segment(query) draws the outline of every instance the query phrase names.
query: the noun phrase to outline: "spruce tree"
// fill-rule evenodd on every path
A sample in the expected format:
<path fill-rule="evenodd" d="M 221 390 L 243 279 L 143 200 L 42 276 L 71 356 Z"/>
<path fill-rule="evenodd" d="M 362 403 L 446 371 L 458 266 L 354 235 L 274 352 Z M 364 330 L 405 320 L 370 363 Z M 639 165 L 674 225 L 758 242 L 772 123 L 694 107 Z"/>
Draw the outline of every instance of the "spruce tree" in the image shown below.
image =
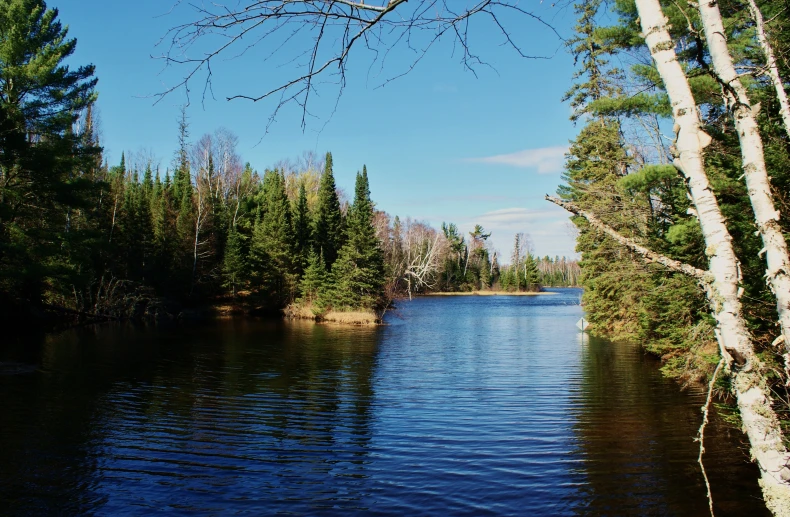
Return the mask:
<path fill-rule="evenodd" d="M 314 244 L 314 249 L 317 254 L 323 254 L 327 267 L 331 269 L 337 257 L 344 240 L 343 229 L 343 217 L 334 179 L 332 155 L 328 152 L 326 156 L 325 169 L 320 182 L 313 232 Z"/>
<path fill-rule="evenodd" d="M 525 277 L 525 281 L 524 283 L 527 291 L 539 291 L 540 289 L 539 278 L 540 274 L 538 269 L 536 260 L 531 253 L 527 253 L 524 264 Z"/>
<path fill-rule="evenodd" d="M 231 290 L 231 294 L 235 296 L 238 288 L 247 276 L 247 267 L 248 263 L 245 251 L 245 237 L 234 228 L 230 231 L 225 248 L 225 252 L 223 260 L 223 271 L 225 279 L 224 286 Z"/>
<path fill-rule="evenodd" d="M 324 297 L 329 279 L 323 257 L 311 250 L 309 254 L 308 263 L 300 283 L 299 288 L 301 294 L 300 301 L 303 303 L 310 303 L 315 304 L 321 301 Z M 320 311 L 323 307 L 316 307 Z"/>
<path fill-rule="evenodd" d="M 481 255 L 480 268 L 480 285 L 481 289 L 486 289 L 490 287 L 492 282 L 491 267 L 488 250 L 482 249 Z"/>
<path fill-rule="evenodd" d="M 250 245 L 251 275 L 258 287 L 269 294 L 279 303 L 285 303 L 293 293 L 295 281 L 293 270 L 293 233 L 289 201 L 287 197 L 284 178 L 279 171 L 267 171 L 264 176 L 261 211 L 263 215 L 256 220 Z"/>
<path fill-rule="evenodd" d="M 333 285 L 331 298 L 334 307 L 343 310 L 362 308 L 375 310 L 380 309 L 383 301 L 384 269 L 384 257 L 373 224 L 373 205 L 370 199 L 369 185 L 366 167 L 363 167 L 363 173 L 357 174 L 354 203 L 349 211 L 346 243 L 341 250 L 332 272 Z"/>
<path fill-rule="evenodd" d="M 308 209 L 308 203 L 304 183 L 300 183 L 298 196 L 294 212 L 294 218 L 293 222 L 294 232 L 294 263 L 297 274 L 301 275 L 305 270 L 308 265 L 310 252 L 311 240 L 310 215 Z"/>

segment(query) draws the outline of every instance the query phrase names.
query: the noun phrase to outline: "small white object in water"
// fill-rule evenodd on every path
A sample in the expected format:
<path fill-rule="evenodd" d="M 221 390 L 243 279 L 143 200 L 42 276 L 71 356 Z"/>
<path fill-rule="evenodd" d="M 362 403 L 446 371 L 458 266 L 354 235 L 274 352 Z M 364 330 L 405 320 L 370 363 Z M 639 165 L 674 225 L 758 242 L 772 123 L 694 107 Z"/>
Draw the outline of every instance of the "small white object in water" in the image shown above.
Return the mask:
<path fill-rule="evenodd" d="M 582 317 L 576 324 L 576 325 L 580 330 L 585 331 L 586 329 L 589 325 L 588 321 L 586 320 Z"/>

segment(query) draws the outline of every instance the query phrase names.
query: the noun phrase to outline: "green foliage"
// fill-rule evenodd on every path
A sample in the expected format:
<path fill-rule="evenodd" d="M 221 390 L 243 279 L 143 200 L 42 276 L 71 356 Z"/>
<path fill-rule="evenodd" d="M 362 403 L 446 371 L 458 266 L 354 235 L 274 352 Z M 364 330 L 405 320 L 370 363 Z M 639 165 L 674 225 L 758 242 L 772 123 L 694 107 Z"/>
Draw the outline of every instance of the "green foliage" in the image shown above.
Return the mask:
<path fill-rule="evenodd" d="M 337 194 L 333 172 L 332 154 L 327 152 L 324 172 L 321 179 L 313 231 L 314 245 L 314 252 L 324 255 L 327 266 L 331 268 L 337 258 L 338 253 L 344 242 L 344 235 L 343 220 L 339 198 Z"/>
<path fill-rule="evenodd" d="M 58 20 L 58 10 L 48 8 L 42 0 L 7 0 L 0 14 L 0 83 L 4 86 L 0 99 L 0 249 L 0 304 L 11 303 L 23 298 L 35 304 L 68 295 L 72 282 L 84 280 L 79 264 L 93 254 L 94 229 L 84 223 L 101 187 L 98 160 L 100 149 L 96 143 L 88 112 L 96 97 L 93 65 L 72 69 L 64 63 L 74 54 L 76 44 Z M 81 133 L 74 128 L 81 116 L 88 122 Z"/>
<path fill-rule="evenodd" d="M 703 238 L 684 183 L 670 162 L 672 150 L 658 135 L 669 133 L 671 109 L 664 86 L 654 64 L 639 60 L 626 71 L 617 70 L 589 50 L 605 50 L 611 55 L 646 55 L 634 0 L 617 0 L 610 6 L 618 19 L 611 27 L 594 27 L 608 17 L 589 15 L 598 5 L 593 2 L 576 7 L 580 18 L 574 53 L 583 63 L 574 91 L 597 92 L 610 85 L 603 78 L 607 76 L 615 83 L 608 94 L 578 97 L 582 105 L 573 105 L 574 113 L 587 113 L 589 117 L 569 149 L 561 196 L 591 212 L 617 231 L 663 254 L 701 268 L 707 267 Z M 703 293 L 694 280 L 644 261 L 593 228 L 582 217 L 573 218 L 579 230 L 577 249 L 582 255 L 581 266 L 585 308 L 594 332 L 612 337 L 636 339 L 666 361 L 665 373 L 688 381 L 703 381 L 716 363 L 713 325 Z M 713 138 L 705 153 L 706 171 L 727 223 L 743 273 L 743 306 L 755 341 L 768 344 L 775 335 L 772 299 L 763 279 L 765 268 L 742 175 L 738 137 L 722 103 L 721 85 L 711 74 L 697 9 L 665 1 L 662 5 L 680 62 L 700 111 L 704 131 Z M 787 135 L 781 129 L 774 92 L 768 83 L 744 78 L 752 100 L 761 102 L 759 121 L 778 205 L 785 203 L 790 181 Z M 731 53 L 738 67 L 748 68 L 765 60 L 755 44 L 752 23 L 743 5 L 735 2 L 720 3 Z M 780 28 L 788 24 L 786 17 L 778 16 L 773 41 L 780 53 L 790 48 L 790 40 Z M 777 15 L 779 3 L 767 2 L 760 8 Z M 603 63 L 604 69 L 589 73 Z"/>
<path fill-rule="evenodd" d="M 536 262 L 532 254 L 528 253 L 525 259 L 524 266 L 524 286 L 529 291 L 536 290 L 540 290 L 539 277 L 539 273 Z"/>
<path fill-rule="evenodd" d="M 337 260 L 331 269 L 331 297 L 333 309 L 352 310 L 360 307 L 377 310 L 384 305 L 384 256 L 373 226 L 373 207 L 370 197 L 367 169 L 363 166 L 363 173 L 357 173 L 354 203 L 349 211 L 346 238 L 346 242 L 340 252 Z"/>
<path fill-rule="evenodd" d="M 225 278 L 224 286 L 229 289 L 234 296 L 238 287 L 248 275 L 247 267 L 248 263 L 246 259 L 249 252 L 245 252 L 245 237 L 234 228 L 229 234 L 225 250 L 223 265 L 223 271 Z"/>
<path fill-rule="evenodd" d="M 309 260 L 311 235 L 310 220 L 306 190 L 303 182 L 299 187 L 299 192 L 297 202 L 294 211 L 294 262 L 298 273 L 303 272 L 307 266 Z"/>
<path fill-rule="evenodd" d="M 590 104 L 589 111 L 599 116 L 626 117 L 633 116 L 637 114 L 654 114 L 663 117 L 671 116 L 672 110 L 668 96 L 663 93 L 655 94 L 639 93 L 634 95 L 602 98 L 598 99 Z"/>
<path fill-rule="evenodd" d="M 266 171 L 263 182 L 261 211 L 263 215 L 256 220 L 250 246 L 250 257 L 253 285 L 266 291 L 282 303 L 293 295 L 295 278 L 293 272 L 293 238 L 290 205 L 286 194 L 284 177 L 279 171 Z"/>
<path fill-rule="evenodd" d="M 315 303 L 321 295 L 325 293 L 329 281 L 328 274 L 323 257 L 311 250 L 308 259 L 308 264 L 302 277 L 299 287 L 301 295 L 300 301 L 307 303 Z"/>
<path fill-rule="evenodd" d="M 566 42 L 574 57 L 577 69 L 573 76 L 575 82 L 563 98 L 564 102 L 569 99 L 573 112 L 570 119 L 575 121 L 590 111 L 591 103 L 605 97 L 612 96 L 619 92 L 616 80 L 619 75 L 619 70 L 609 66 L 609 57 L 612 53 L 611 42 L 596 33 L 595 19 L 601 5 L 601 0 L 584 0 L 573 6 L 578 16 L 578 22 L 575 28 L 576 34 Z"/>

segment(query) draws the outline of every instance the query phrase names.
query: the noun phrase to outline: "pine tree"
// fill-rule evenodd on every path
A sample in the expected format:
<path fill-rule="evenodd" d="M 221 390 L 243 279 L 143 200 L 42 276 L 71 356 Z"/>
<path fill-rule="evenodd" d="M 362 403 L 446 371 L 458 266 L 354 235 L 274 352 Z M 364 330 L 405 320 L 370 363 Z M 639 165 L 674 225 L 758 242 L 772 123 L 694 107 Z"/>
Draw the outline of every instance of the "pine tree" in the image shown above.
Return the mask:
<path fill-rule="evenodd" d="M 298 197 L 294 211 L 294 219 L 293 223 L 294 229 L 294 262 L 297 274 L 301 275 L 305 270 L 308 265 L 311 243 L 310 215 L 308 209 L 308 204 L 304 182 L 299 185 L 299 192 Z"/>
<path fill-rule="evenodd" d="M 257 286 L 280 302 L 285 302 L 293 295 L 295 280 L 293 272 L 293 233 L 290 208 L 285 188 L 285 179 L 279 171 L 267 171 L 264 176 L 262 196 L 263 202 L 261 208 L 263 216 L 258 218 L 255 225 L 250 246 L 250 256 L 252 268 L 251 274 Z"/>
<path fill-rule="evenodd" d="M 369 185 L 366 167 L 363 167 L 363 173 L 357 174 L 354 203 L 349 212 L 346 243 L 341 250 L 332 272 L 331 300 L 334 308 L 344 310 L 363 308 L 376 310 L 381 308 L 383 297 L 384 273 L 384 263 L 383 254 L 373 224 L 373 205 L 370 199 Z"/>
<path fill-rule="evenodd" d="M 317 254 L 323 254 L 327 267 L 331 269 L 337 257 L 344 240 L 343 229 L 343 218 L 339 199 L 337 194 L 333 171 L 332 153 L 327 153 L 324 172 L 321 178 L 313 230 L 314 248 Z"/>
<path fill-rule="evenodd" d="M 300 301 L 303 303 L 310 303 L 315 304 L 322 299 L 327 287 L 329 280 L 323 257 L 311 250 L 309 254 L 308 263 L 300 283 L 299 288 L 301 295 Z M 317 308 L 321 310 L 322 306 Z"/>
<path fill-rule="evenodd" d="M 68 38 L 68 31 L 58 22 L 58 9 L 48 9 L 43 0 L 8 0 L 3 3 L 0 19 L 0 79 L 3 91 L 0 97 L 0 244 L 0 302 L 13 304 L 22 299 L 38 304 L 49 288 L 59 293 L 70 291 L 73 283 L 68 277 L 78 273 L 68 255 L 86 244 L 77 232 L 67 235 L 70 228 L 69 220 L 75 209 L 91 207 L 91 200 L 98 191 L 97 184 L 80 174 L 93 166 L 101 151 L 93 139 L 87 139 L 71 128 L 96 98 L 93 65 L 72 69 L 65 63 L 75 52 L 76 40 Z"/>
<path fill-rule="evenodd" d="M 247 275 L 247 253 L 245 253 L 245 237 L 239 233 L 236 229 L 232 229 L 228 235 L 223 262 L 223 271 L 225 278 L 224 286 L 230 289 L 233 296 L 235 296 L 239 285 L 243 282 Z"/>
<path fill-rule="evenodd" d="M 524 283 L 527 291 L 540 291 L 539 277 L 539 273 L 536 260 L 531 253 L 527 253 L 524 264 L 525 277 L 525 281 Z"/>
<path fill-rule="evenodd" d="M 573 6 L 579 19 L 575 28 L 576 34 L 567 41 L 567 45 L 574 56 L 574 61 L 578 68 L 572 78 L 577 81 L 566 93 L 562 100 L 566 101 L 570 100 L 571 106 L 574 110 L 570 120 L 575 121 L 590 112 L 591 104 L 597 100 L 614 95 L 619 92 L 616 82 L 620 75 L 619 70 L 609 66 L 609 58 L 615 49 L 609 41 L 598 34 L 595 19 L 603 0 L 585 0 Z"/>
<path fill-rule="evenodd" d="M 517 233 L 514 238 L 514 246 L 511 257 L 512 262 L 511 265 L 511 281 L 514 286 L 516 291 L 519 291 L 522 284 L 519 273 L 520 259 L 522 243 L 521 239 L 523 235 Z"/>
<path fill-rule="evenodd" d="M 480 285 L 481 289 L 487 289 L 491 287 L 492 280 L 491 269 L 491 262 L 490 262 L 488 250 L 482 249 L 481 255 L 480 268 Z"/>

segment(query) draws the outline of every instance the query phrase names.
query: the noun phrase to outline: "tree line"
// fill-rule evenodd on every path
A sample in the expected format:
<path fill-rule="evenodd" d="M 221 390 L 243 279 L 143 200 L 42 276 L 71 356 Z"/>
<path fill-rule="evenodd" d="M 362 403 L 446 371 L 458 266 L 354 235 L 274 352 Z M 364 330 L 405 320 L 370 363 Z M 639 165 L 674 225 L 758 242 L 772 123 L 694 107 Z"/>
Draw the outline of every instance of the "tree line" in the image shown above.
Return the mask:
<path fill-rule="evenodd" d="M 185 307 L 236 298 L 259 311 L 275 312 L 292 303 L 309 304 L 317 315 L 328 310 L 381 312 L 397 297 L 432 289 L 453 290 L 487 289 L 500 285 L 505 289 L 538 289 L 543 284 L 573 283 L 565 260 L 537 259 L 517 242 L 514 267 L 501 266 L 486 244 L 489 235 L 479 226 L 466 239 L 452 223 L 437 231 L 421 223 L 401 221 L 377 210 L 371 200 L 367 167 L 357 174 L 353 199 L 348 201 L 335 184 L 332 154 L 320 158 L 306 153 L 301 165 L 285 161 L 260 174 L 239 156 L 236 135 L 223 128 L 192 141 L 185 108 L 177 121 L 177 145 L 170 166 L 163 172 L 152 156 L 122 154 L 118 164 L 110 166 L 104 157 L 95 115 L 96 81 L 92 65 L 72 70 L 65 63 L 77 46 L 57 19 L 57 11 L 36 0 L 7 1 L 0 47 L 0 81 L 4 86 L 0 101 L 0 224 L 0 307 L 5 319 L 14 327 L 52 310 L 88 318 L 135 318 L 172 316 Z"/>
<path fill-rule="evenodd" d="M 457 292 L 482 290 L 507 292 L 522 291 L 539 291 L 544 287 L 570 287 L 579 285 L 580 271 L 577 261 L 562 257 L 539 257 L 534 253 L 528 236 L 523 233 L 516 233 L 509 263 L 501 263 L 499 253 L 490 243 L 491 234 L 478 224 L 465 236 L 455 223 L 442 223 L 439 230 L 426 223 L 409 219 L 392 218 L 386 213 L 378 212 L 375 223 L 380 240 L 383 246 L 387 265 L 387 291 L 402 296 L 431 292 Z"/>

